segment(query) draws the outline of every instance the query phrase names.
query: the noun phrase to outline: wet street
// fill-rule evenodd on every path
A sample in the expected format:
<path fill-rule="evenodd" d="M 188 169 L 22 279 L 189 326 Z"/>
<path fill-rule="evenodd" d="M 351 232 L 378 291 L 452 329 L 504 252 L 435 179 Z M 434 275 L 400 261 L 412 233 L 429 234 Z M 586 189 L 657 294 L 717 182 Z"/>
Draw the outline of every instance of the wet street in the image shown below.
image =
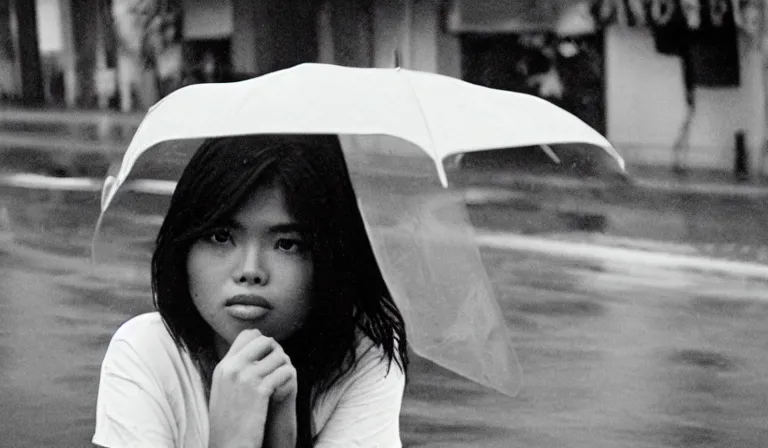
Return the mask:
<path fill-rule="evenodd" d="M 768 438 L 768 232 L 764 197 L 703 197 L 640 191 L 628 186 L 596 191 L 503 185 L 475 180 L 467 183 L 470 217 L 484 243 L 482 254 L 499 299 L 524 374 L 522 391 L 513 399 L 485 389 L 420 359 L 413 361 L 402 412 L 401 429 L 405 447 L 766 447 Z M 148 206 L 141 214 L 124 215 L 126 252 L 121 260 L 90 262 L 91 239 L 98 214 L 99 194 L 82 181 L 70 191 L 53 181 L 50 187 L 14 184 L 8 176 L 0 191 L 0 405 L 0 447 L 88 447 L 92 431 L 99 366 L 111 334 L 127 318 L 152 309 L 148 280 L 149 240 L 133 236 L 150 234 L 158 223 L 157 211 Z M 74 175 L 57 167 L 62 156 L 5 146 L 0 152 L 0 163 L 6 175 L 50 165 L 52 170 L 37 174 Z M 94 152 L 91 165 L 74 176 L 92 175 L 103 166 Z M 24 136 L 24 131 L 0 128 Z"/>

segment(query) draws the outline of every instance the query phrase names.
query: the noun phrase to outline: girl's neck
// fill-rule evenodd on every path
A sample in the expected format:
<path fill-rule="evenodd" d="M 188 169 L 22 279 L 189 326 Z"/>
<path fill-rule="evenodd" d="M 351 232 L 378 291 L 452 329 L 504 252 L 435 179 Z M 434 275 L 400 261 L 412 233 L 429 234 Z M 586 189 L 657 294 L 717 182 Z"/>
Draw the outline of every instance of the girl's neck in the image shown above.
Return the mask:
<path fill-rule="evenodd" d="M 202 383 L 207 403 L 210 399 L 210 394 L 213 376 L 213 373 L 220 359 L 216 354 L 215 349 L 209 348 L 197 353 L 193 358 L 194 359 L 201 377 Z"/>
<path fill-rule="evenodd" d="M 214 335 L 214 346 L 213 344 L 214 353 L 213 353 L 215 360 L 217 363 L 225 356 L 229 349 L 230 345 L 225 339 L 218 335 Z"/>

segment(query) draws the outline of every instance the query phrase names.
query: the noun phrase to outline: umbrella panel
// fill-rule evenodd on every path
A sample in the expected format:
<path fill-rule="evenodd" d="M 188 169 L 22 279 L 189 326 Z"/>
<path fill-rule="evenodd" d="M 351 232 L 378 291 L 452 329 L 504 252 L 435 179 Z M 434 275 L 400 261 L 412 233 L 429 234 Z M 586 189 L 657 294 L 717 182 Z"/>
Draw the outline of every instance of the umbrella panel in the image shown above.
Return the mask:
<path fill-rule="evenodd" d="M 348 136 L 341 136 L 342 147 L 363 218 L 381 270 L 394 298 L 405 318 L 409 339 L 416 353 L 438 364 L 475 381 L 511 396 L 516 394 L 520 387 L 521 373 L 506 326 L 481 259 L 461 193 L 455 190 L 443 188 L 431 159 L 415 144 L 389 136 Z"/>

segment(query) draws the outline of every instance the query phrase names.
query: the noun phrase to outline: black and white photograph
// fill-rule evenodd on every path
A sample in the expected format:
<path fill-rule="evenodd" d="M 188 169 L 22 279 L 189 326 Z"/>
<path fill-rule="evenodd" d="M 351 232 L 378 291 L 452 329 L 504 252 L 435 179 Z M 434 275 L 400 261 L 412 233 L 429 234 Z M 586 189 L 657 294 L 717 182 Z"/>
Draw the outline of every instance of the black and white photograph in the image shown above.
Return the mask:
<path fill-rule="evenodd" d="M 459 448 L 763 448 L 768 446 L 768 0 L 0 0 L 0 448 Z"/>

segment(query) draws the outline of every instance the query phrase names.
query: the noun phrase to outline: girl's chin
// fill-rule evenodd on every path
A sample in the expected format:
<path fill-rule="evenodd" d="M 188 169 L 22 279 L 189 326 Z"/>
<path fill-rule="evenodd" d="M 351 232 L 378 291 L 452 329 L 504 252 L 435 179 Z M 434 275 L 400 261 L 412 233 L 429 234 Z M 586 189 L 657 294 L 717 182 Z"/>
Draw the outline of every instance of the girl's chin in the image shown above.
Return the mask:
<path fill-rule="evenodd" d="M 223 328 L 221 332 L 217 331 L 216 334 L 216 350 L 224 355 L 242 331 L 250 329 L 257 329 L 265 336 L 274 338 L 279 343 L 281 343 L 291 335 L 287 335 L 277 334 L 269 328 L 262 325 L 257 325 L 252 322 L 246 322 L 236 319 L 231 319 L 226 328 Z"/>
<path fill-rule="evenodd" d="M 245 322 L 238 320 L 233 319 L 233 322 L 228 326 L 222 339 L 225 341 L 228 346 L 231 345 L 240 334 L 242 332 L 246 330 L 255 329 L 259 330 L 262 334 L 266 336 L 270 336 L 267 331 L 251 322 Z"/>

